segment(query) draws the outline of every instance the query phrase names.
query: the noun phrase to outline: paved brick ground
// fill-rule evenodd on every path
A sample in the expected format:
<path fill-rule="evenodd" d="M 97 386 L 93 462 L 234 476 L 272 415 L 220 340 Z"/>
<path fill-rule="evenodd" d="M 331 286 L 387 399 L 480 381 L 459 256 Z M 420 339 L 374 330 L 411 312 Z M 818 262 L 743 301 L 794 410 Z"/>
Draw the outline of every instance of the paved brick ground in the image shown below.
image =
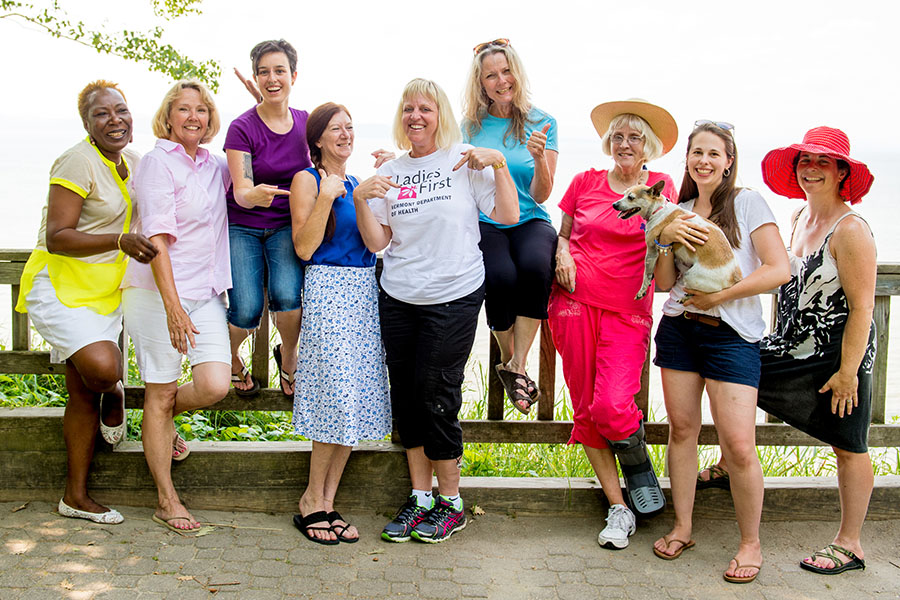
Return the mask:
<path fill-rule="evenodd" d="M 832 539 L 836 522 L 763 523 L 764 567 L 756 582 L 742 587 L 726 583 L 720 578 L 738 536 L 735 524 L 729 521 L 708 521 L 696 524 L 697 547 L 671 563 L 652 556 L 651 541 L 666 532 L 666 516 L 641 526 L 627 549 L 617 552 L 602 550 L 595 542 L 602 519 L 544 518 L 485 515 L 471 521 L 468 529 L 443 544 L 388 544 L 376 537 L 386 519 L 380 514 L 348 514 L 363 533 L 360 543 L 326 547 L 310 544 L 291 526 L 290 515 L 199 511 L 194 514 L 204 522 L 239 525 L 240 529 L 217 527 L 211 534 L 196 538 L 181 537 L 152 523 L 148 508 L 120 508 L 127 521 L 113 527 L 60 517 L 49 503 L 32 503 L 13 513 L 21 503 L 0 503 L 0 600 L 74 599 L 241 598 L 253 599 L 310 598 L 556 599 L 631 598 L 744 598 L 772 600 L 900 598 L 900 521 L 869 522 L 864 529 L 868 568 L 834 577 L 819 576 L 800 570 L 796 560 Z"/>

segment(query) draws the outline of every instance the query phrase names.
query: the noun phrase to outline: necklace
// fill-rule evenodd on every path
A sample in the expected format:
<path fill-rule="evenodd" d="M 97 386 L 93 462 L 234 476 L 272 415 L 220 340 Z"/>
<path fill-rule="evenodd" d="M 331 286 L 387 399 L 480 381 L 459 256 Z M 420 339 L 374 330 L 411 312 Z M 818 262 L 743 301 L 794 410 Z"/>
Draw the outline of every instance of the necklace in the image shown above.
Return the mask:
<path fill-rule="evenodd" d="M 616 181 L 626 189 L 627 189 L 635 185 L 638 185 L 644 182 L 647 174 L 646 170 L 641 170 L 637 178 L 634 182 L 626 182 L 614 169 L 610 171 L 610 173 Z"/>

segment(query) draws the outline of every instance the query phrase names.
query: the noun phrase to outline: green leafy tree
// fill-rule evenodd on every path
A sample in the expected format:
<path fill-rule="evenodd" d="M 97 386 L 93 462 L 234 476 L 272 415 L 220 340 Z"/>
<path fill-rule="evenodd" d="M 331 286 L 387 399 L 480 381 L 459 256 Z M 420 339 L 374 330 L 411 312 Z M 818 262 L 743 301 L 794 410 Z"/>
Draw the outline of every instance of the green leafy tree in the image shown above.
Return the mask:
<path fill-rule="evenodd" d="M 18 19 L 38 26 L 54 37 L 65 39 L 93 48 L 98 51 L 148 65 L 151 70 L 165 74 L 174 80 L 194 77 L 208 84 L 213 91 L 218 90 L 218 80 L 221 75 L 221 66 L 214 60 L 196 61 L 189 58 L 170 45 L 162 42 L 163 31 L 160 26 L 146 31 L 132 31 L 110 32 L 101 26 L 94 27 L 72 17 L 60 6 L 57 0 L 45 2 L 43 7 L 13 0 L 0 0 L 0 19 Z M 154 13 L 158 17 L 169 20 L 184 16 L 201 14 L 200 5 L 203 0 L 149 0 Z"/>

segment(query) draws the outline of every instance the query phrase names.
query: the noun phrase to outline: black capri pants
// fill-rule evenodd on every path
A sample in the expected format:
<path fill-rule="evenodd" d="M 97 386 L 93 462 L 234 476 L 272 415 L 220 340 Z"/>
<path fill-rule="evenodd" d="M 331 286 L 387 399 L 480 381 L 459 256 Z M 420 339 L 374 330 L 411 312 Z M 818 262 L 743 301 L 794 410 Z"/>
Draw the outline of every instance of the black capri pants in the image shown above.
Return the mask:
<path fill-rule="evenodd" d="M 547 307 L 554 275 L 557 232 L 551 224 L 541 219 L 534 219 L 513 227 L 501 228 L 489 223 L 479 222 L 481 236 L 480 247 L 484 259 L 486 292 L 485 302 L 487 321 L 490 328 L 496 331 L 507 331 L 514 325 L 517 315 L 540 320 L 548 318 Z"/>
<path fill-rule="evenodd" d="M 465 366 L 473 345 L 479 312 L 484 296 L 484 284 L 477 291 L 456 300 L 432 305 L 414 305 L 395 299 L 381 289 L 379 295 L 379 309 L 381 329 L 389 374 L 392 411 L 403 446 L 407 449 L 421 447 L 429 460 L 449 460 L 458 458 L 463 454 L 462 433 L 458 418 L 462 402 L 462 387 Z"/>

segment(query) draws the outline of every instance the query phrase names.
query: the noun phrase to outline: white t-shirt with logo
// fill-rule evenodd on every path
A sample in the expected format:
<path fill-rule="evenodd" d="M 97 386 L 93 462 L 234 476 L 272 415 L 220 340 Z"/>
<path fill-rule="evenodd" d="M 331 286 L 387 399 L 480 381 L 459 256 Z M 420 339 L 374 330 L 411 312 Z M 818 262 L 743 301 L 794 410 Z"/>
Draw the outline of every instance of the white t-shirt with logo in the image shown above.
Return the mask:
<path fill-rule="evenodd" d="M 473 293 L 483 284 L 484 268 L 480 248 L 479 211 L 489 215 L 494 209 L 495 186 L 493 169 L 473 170 L 464 165 L 456 171 L 451 171 L 471 145 L 456 144 L 420 158 L 413 158 L 406 154 L 381 166 L 376 173 L 392 178 L 402 188 L 389 190 L 385 198 L 370 199 L 369 205 L 378 223 L 391 227 L 392 239 L 383 256 L 384 268 L 380 281 L 383 288 L 392 297 L 411 304 L 426 305 L 452 301 Z"/>

